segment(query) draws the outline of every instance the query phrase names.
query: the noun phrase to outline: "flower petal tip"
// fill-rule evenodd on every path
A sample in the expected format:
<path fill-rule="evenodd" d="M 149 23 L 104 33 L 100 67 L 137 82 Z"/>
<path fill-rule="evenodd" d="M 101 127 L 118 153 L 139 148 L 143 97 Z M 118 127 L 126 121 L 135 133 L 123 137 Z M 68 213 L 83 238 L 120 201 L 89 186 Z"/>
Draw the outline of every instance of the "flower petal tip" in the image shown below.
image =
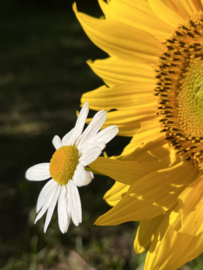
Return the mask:
<path fill-rule="evenodd" d="M 75 1 L 72 6 L 74 13 L 77 13 L 78 12 L 77 7 L 77 5 Z"/>

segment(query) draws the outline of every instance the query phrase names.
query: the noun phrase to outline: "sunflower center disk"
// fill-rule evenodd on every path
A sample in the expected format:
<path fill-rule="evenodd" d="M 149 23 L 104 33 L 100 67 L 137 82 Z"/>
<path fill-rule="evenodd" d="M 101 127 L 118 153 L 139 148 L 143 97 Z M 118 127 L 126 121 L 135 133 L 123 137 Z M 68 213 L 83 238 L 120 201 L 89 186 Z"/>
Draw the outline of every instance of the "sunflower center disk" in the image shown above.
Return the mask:
<path fill-rule="evenodd" d="M 184 160 L 193 162 L 199 169 L 203 169 L 203 44 L 203 13 L 200 13 L 184 26 L 179 27 L 171 39 L 167 40 L 167 50 L 161 55 L 157 78 L 158 80 L 156 90 L 156 95 L 159 96 L 159 105 L 157 114 L 161 117 L 162 130 L 166 135 L 166 139 L 176 150 L 178 155 Z"/>
<path fill-rule="evenodd" d="M 74 173 L 75 170 L 78 164 L 79 157 L 79 153 L 76 147 L 74 146 L 63 146 L 60 148 L 54 153 L 50 162 L 50 173 L 52 178 L 61 185 L 65 185 L 73 177 Z"/>

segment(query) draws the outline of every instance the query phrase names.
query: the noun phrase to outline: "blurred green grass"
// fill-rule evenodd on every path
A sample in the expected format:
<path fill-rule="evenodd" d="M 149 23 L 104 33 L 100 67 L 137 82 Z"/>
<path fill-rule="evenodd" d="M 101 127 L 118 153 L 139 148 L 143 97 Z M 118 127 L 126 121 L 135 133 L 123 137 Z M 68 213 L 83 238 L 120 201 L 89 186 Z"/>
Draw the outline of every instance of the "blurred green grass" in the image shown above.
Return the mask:
<path fill-rule="evenodd" d="M 44 217 L 34 226 L 36 200 L 44 183 L 29 182 L 25 180 L 24 175 L 26 169 L 34 164 L 49 161 L 54 150 L 50 142 L 55 134 L 62 136 L 73 127 L 76 119 L 76 112 L 79 108 L 81 94 L 101 86 L 102 82 L 89 68 L 86 64 L 86 60 L 106 57 L 105 53 L 101 51 L 88 40 L 72 12 L 71 4 L 66 3 L 64 8 L 56 6 L 56 1 L 52 0 L 47 7 L 48 1 L 35 5 L 33 1 L 29 3 L 25 1 L 0 1 L 0 8 L 0 104 L 0 144 L 1 150 L 0 213 L 1 217 L 0 228 L 0 266 L 2 270 L 19 269 L 39 270 L 44 269 L 77 269 L 120 270 L 143 269 L 145 254 L 136 255 L 133 250 L 133 243 L 136 230 L 136 223 L 129 223 L 113 227 L 96 227 L 92 225 L 98 216 L 107 211 L 109 207 L 102 199 L 105 192 L 110 188 L 114 181 L 101 176 L 96 176 L 92 184 L 79 190 L 83 208 L 83 222 L 78 228 L 71 225 L 67 234 L 62 235 L 59 230 L 57 222 L 57 214 L 55 213 L 46 234 L 43 233 Z M 107 154 L 118 155 L 130 139 L 116 138 L 107 147 Z M 87 6 L 81 1 L 77 1 L 79 9 L 90 14 L 97 16 L 102 15 L 95 0 Z M 202 256 L 193 261 L 187 265 L 191 267 L 183 269 L 203 270 Z"/>

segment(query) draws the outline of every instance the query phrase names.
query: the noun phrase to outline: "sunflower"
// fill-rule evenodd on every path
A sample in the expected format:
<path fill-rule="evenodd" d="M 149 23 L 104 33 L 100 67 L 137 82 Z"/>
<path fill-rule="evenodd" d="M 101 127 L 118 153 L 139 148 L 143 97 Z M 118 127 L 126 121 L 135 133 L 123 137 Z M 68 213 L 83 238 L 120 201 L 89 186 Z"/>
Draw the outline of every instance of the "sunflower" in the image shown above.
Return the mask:
<path fill-rule="evenodd" d="M 109 57 L 105 59 L 87 62 L 91 69 L 102 78 L 105 84 L 97 89 L 84 94 L 81 99 L 82 105 L 87 99 L 91 109 L 96 110 L 104 109 L 108 111 L 107 120 L 104 127 L 115 124 L 119 127 L 119 135 L 133 137 L 120 156 L 108 158 L 99 158 L 91 164 L 91 168 L 111 177 L 116 181 L 113 187 L 105 194 L 104 198 L 113 208 L 97 219 L 96 225 L 116 225 L 129 221 L 140 221 L 134 244 L 135 252 L 140 253 L 148 249 L 145 266 L 145 270 L 174 270 L 198 256 L 203 250 L 203 101 L 203 0 L 110 0 L 106 2 L 98 0 L 105 17 L 98 19 L 79 12 L 74 4 L 73 9 L 82 27 L 92 42 L 107 53 Z"/>

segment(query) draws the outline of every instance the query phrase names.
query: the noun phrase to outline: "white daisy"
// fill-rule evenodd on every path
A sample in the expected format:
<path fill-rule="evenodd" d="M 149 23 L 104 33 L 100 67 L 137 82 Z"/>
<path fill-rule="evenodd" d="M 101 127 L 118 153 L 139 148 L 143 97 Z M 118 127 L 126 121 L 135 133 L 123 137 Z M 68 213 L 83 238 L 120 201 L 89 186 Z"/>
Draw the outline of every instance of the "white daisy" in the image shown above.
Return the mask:
<path fill-rule="evenodd" d="M 47 212 L 44 228 L 44 232 L 46 232 L 55 208 L 57 202 L 58 200 L 58 219 L 59 227 L 62 233 L 67 232 L 71 218 L 76 227 L 82 222 L 82 211 L 79 193 L 77 187 L 88 185 L 94 177 L 93 173 L 89 171 L 86 171 L 84 167 L 93 162 L 101 153 L 109 141 L 115 137 L 118 132 L 118 126 L 110 126 L 98 132 L 106 120 L 107 112 L 102 110 L 95 114 L 91 122 L 84 132 L 82 133 L 89 110 L 88 102 L 86 102 L 80 112 L 74 128 L 63 137 L 62 140 L 56 135 L 53 139 L 53 144 L 56 150 L 51 159 L 50 163 L 40 163 L 29 168 L 26 172 L 26 177 L 28 180 L 37 181 L 45 180 L 51 178 L 43 188 L 38 198 L 36 210 L 38 214 L 35 220 L 35 223 Z"/>

